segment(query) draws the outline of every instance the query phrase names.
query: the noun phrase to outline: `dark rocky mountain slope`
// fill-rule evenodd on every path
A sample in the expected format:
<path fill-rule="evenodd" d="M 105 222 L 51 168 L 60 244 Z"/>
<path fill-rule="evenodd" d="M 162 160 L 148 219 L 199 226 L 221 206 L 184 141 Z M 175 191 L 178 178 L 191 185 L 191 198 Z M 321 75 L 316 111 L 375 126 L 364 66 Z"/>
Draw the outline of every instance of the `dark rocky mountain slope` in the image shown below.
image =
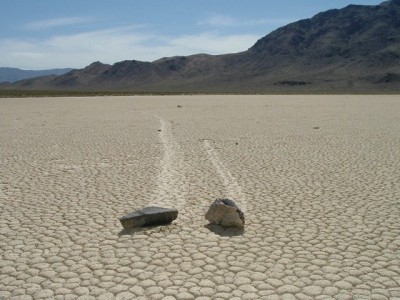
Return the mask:
<path fill-rule="evenodd" d="M 32 79 L 15 83 L 12 88 L 72 90 L 102 90 L 156 92 L 257 93 L 280 92 L 322 92 L 333 93 L 356 92 L 400 92 L 400 0 L 390 0 L 376 6 L 350 5 L 342 9 L 335 9 L 320 13 L 311 18 L 292 23 L 276 30 L 259 40 L 248 50 L 240 53 L 221 55 L 213 55 L 201 54 L 189 56 L 180 56 L 160 59 L 153 62 L 124 61 L 109 65 L 96 62 L 81 70 L 74 70 L 61 76 Z"/>

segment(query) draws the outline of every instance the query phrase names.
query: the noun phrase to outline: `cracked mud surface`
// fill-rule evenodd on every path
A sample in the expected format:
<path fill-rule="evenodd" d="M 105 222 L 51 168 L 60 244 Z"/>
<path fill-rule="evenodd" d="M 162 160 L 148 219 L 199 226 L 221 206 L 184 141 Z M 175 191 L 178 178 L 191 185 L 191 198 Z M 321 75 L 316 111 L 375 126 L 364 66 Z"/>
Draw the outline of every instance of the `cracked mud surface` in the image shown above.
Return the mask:
<path fill-rule="evenodd" d="M 151 97 L 134 97 L 0 99 L 0 299 L 376 299 L 400 299 L 400 101 L 397 96 L 191 96 Z M 245 210 L 246 225 L 244 232 L 208 227 L 203 215 L 215 198 L 233 197 Z M 153 204 L 179 208 L 178 219 L 168 226 L 123 231 L 118 219 L 129 212 Z"/>

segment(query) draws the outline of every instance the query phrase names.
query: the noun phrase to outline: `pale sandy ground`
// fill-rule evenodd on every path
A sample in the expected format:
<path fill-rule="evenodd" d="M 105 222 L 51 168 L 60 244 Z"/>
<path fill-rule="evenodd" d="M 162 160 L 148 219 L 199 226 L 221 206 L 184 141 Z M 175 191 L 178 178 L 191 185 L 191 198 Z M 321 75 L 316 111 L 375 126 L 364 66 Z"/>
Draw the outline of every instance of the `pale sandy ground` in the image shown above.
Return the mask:
<path fill-rule="evenodd" d="M 400 96 L 188 96 L 154 97 L 133 97 L 0 99 L 0 299 L 376 299 L 400 299 Z M 244 232 L 226 231 L 205 227 L 204 213 L 211 202 L 218 197 L 233 197 L 246 211 L 247 225 Z M 169 226 L 123 233 L 118 218 L 131 211 L 151 204 L 180 208 L 178 220 Z"/>

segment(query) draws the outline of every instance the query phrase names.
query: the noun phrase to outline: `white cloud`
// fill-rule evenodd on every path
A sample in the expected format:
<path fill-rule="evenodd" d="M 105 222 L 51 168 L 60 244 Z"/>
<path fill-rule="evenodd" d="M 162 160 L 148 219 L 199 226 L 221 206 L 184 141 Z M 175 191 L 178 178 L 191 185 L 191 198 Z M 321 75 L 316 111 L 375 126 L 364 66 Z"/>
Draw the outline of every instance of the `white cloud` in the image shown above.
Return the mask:
<path fill-rule="evenodd" d="M 166 56 L 187 55 L 200 53 L 217 54 L 232 53 L 246 50 L 254 44 L 259 37 L 251 34 L 227 35 L 215 32 L 205 32 L 197 34 L 173 37 L 160 35 L 139 30 L 140 26 L 131 26 L 127 27 L 117 27 L 109 29 L 66 35 L 58 35 L 45 39 L 16 39 L 0 40 L 0 66 L 18 67 L 25 69 L 43 69 L 61 67 L 81 68 L 95 61 L 111 64 L 123 60 L 133 60 L 152 61 Z"/>
<path fill-rule="evenodd" d="M 43 20 L 29 23 L 25 25 L 25 29 L 30 30 L 41 30 L 55 27 L 64 26 L 77 25 L 86 23 L 91 22 L 91 18 L 73 17 L 69 17 L 67 18 L 60 18 Z"/>
<path fill-rule="evenodd" d="M 198 22 L 199 26 L 200 25 L 215 27 L 232 27 L 245 26 L 268 25 L 273 25 L 278 26 L 285 25 L 294 21 L 296 19 L 280 18 L 268 18 L 258 19 L 244 20 L 235 18 L 231 16 L 219 14 L 215 14 L 207 18 Z"/>

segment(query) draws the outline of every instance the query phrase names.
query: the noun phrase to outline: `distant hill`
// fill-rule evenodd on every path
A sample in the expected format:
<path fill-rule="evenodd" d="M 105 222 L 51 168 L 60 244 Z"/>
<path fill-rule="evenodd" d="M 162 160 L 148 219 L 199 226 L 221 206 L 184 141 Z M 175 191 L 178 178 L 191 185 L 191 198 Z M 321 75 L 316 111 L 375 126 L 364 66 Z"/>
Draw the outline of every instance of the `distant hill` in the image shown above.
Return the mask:
<path fill-rule="evenodd" d="M 8 82 L 12 83 L 20 80 L 37 77 L 41 76 L 56 75 L 61 75 L 66 73 L 72 70 L 71 68 L 56 69 L 44 70 L 22 70 L 17 68 L 1 67 L 0 68 L 0 82 Z"/>
<path fill-rule="evenodd" d="M 240 53 L 221 55 L 212 55 L 202 54 L 164 58 L 151 62 L 144 62 L 132 60 L 119 62 L 112 65 L 96 62 L 83 69 L 71 71 L 61 76 L 24 80 L 13 84 L 11 88 L 24 89 L 79 90 L 94 91 L 108 90 L 115 91 L 160 92 L 247 93 L 296 93 L 300 92 L 335 93 L 360 92 L 364 93 L 379 92 L 400 92 L 400 0 L 390 0 L 376 6 L 350 5 L 342 9 L 335 9 L 320 13 L 311 18 L 292 23 L 274 31 L 259 40 L 248 50 Z"/>

